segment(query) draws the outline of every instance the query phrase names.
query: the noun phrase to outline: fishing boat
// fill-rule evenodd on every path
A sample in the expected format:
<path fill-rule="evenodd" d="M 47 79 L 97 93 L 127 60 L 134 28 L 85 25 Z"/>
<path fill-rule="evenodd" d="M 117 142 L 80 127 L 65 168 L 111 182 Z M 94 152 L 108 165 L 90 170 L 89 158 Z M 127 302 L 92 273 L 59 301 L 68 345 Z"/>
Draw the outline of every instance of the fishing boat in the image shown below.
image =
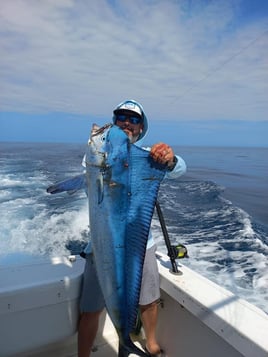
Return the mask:
<path fill-rule="evenodd" d="M 197 273 L 180 263 L 176 274 L 172 272 L 170 258 L 164 254 L 157 252 L 157 256 L 161 285 L 161 303 L 159 307 L 158 338 L 168 357 L 239 357 L 243 356 L 252 357 L 268 357 L 268 316 L 265 312 Z M 0 357 L 7 357 L 11 356 L 16 357 L 73 357 L 77 356 L 77 327 L 79 315 L 78 308 L 84 261 L 80 256 L 73 255 L 68 257 L 40 258 L 32 262 L 0 266 Z M 109 317 L 104 310 L 102 315 L 98 333 L 92 353 L 94 357 L 110 357 L 117 356 L 118 340 L 117 335 Z M 140 332 L 132 336 L 136 344 L 144 347 L 144 338 L 142 327 Z"/>

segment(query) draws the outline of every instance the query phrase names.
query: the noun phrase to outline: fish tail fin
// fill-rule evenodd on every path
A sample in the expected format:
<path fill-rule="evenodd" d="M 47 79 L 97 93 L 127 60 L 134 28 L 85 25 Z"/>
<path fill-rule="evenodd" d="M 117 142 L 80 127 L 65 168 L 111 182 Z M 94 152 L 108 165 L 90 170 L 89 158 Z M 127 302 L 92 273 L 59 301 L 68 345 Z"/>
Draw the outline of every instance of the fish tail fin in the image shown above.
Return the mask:
<path fill-rule="evenodd" d="M 129 339 L 130 340 L 126 343 L 128 344 L 121 344 L 119 341 L 119 344 L 118 357 L 128 357 L 130 353 L 131 355 L 132 353 L 134 354 L 141 357 L 148 357 L 148 354 L 139 348 Z"/>

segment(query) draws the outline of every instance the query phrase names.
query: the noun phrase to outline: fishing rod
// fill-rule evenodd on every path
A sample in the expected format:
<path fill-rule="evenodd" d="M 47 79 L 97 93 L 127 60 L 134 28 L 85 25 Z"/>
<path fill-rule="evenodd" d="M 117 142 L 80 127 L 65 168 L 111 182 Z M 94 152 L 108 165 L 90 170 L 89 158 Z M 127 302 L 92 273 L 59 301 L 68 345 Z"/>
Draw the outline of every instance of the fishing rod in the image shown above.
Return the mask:
<path fill-rule="evenodd" d="M 187 249 L 184 245 L 180 244 L 176 246 L 172 245 L 171 244 L 163 215 L 162 210 L 158 201 L 157 200 L 155 204 L 160 223 L 163 234 L 168 252 L 168 257 L 169 255 L 172 267 L 171 273 L 179 275 L 183 274 L 180 270 L 179 272 L 175 259 L 182 258 L 188 258 L 188 254 Z M 141 318 L 140 317 L 140 313 L 138 313 L 135 326 L 133 330 L 133 334 L 137 335 L 139 334 L 142 326 Z"/>
<path fill-rule="evenodd" d="M 172 272 L 176 274 L 181 274 L 181 272 L 179 271 L 175 260 L 178 259 L 187 257 L 188 259 L 188 254 L 187 249 L 184 245 L 180 244 L 176 246 L 172 245 L 171 244 L 170 240 L 163 215 L 162 210 L 158 201 L 156 201 L 156 208 L 160 223 L 164 238 L 168 253 L 168 255 L 170 258 L 171 263 L 172 267 Z"/>

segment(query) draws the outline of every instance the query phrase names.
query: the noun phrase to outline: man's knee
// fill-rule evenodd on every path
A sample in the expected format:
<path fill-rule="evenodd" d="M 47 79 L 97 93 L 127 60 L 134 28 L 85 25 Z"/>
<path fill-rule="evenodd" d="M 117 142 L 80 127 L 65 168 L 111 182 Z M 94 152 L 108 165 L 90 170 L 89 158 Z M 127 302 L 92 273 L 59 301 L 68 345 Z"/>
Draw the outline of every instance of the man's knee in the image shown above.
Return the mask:
<path fill-rule="evenodd" d="M 160 299 L 158 299 L 148 304 L 144 305 L 140 305 L 140 308 L 141 312 L 142 312 L 149 309 L 153 309 L 159 305 L 159 303 Z"/>

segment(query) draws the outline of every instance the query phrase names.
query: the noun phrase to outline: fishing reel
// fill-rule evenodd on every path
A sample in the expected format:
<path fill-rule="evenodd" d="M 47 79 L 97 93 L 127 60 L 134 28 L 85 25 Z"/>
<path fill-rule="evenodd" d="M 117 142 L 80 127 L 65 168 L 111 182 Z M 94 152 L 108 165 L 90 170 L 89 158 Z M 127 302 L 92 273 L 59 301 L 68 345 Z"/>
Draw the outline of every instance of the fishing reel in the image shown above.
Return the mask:
<path fill-rule="evenodd" d="M 182 244 L 177 244 L 179 245 L 171 245 L 170 247 L 170 251 L 168 252 L 168 256 L 172 259 L 178 259 L 189 258 L 188 253 L 186 246 Z"/>

